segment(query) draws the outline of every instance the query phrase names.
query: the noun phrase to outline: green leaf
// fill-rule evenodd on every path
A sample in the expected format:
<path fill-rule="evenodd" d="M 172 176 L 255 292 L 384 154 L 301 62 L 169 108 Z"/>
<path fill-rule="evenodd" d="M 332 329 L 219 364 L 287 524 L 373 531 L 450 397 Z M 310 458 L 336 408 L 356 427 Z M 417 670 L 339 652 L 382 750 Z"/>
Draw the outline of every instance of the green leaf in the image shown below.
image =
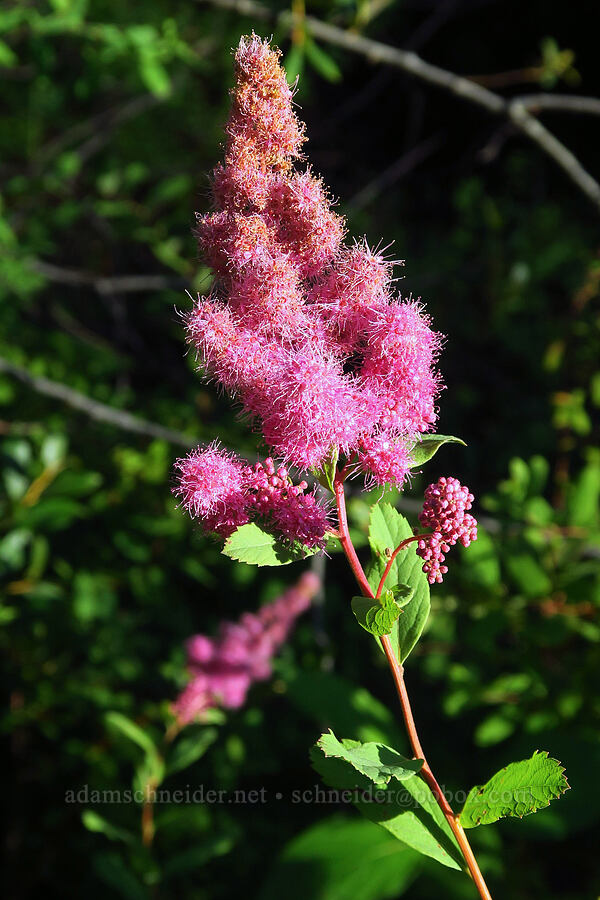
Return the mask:
<path fill-rule="evenodd" d="M 437 452 L 440 447 L 446 443 L 456 443 L 467 446 L 463 440 L 457 437 L 445 435 L 426 434 L 410 448 L 410 455 L 413 461 L 411 468 L 422 465 L 430 460 Z"/>
<path fill-rule="evenodd" d="M 402 606 L 406 604 L 412 595 L 413 591 L 408 585 L 397 585 L 392 589 L 385 590 L 380 598 L 375 600 L 361 596 L 352 597 L 352 609 L 357 620 L 364 629 L 377 638 L 390 633 L 395 622 L 402 612 Z"/>
<path fill-rule="evenodd" d="M 337 469 L 337 465 L 339 457 L 339 449 L 334 447 L 322 465 L 320 469 L 313 469 L 315 476 L 321 485 L 334 493 L 334 481 Z"/>
<path fill-rule="evenodd" d="M 464 858 L 456 840 L 431 790 L 420 777 L 402 782 L 402 791 L 387 792 L 391 795 L 389 805 L 363 801 L 356 805 L 363 815 L 382 826 L 398 839 L 419 852 L 436 860 L 447 867 L 455 869 L 465 869 Z"/>
<path fill-rule="evenodd" d="M 412 777 L 422 768 L 423 760 L 414 760 L 408 759 L 393 749 L 383 744 L 375 742 L 363 743 L 345 738 L 341 743 L 330 729 L 329 732 L 322 735 L 317 744 L 325 757 L 331 757 L 341 759 L 348 763 L 360 773 L 378 785 L 387 785 L 392 777 L 400 781 Z"/>
<path fill-rule="evenodd" d="M 505 704 L 504 708 L 499 712 L 495 712 L 486 717 L 476 728 L 474 734 L 474 739 L 476 744 L 483 747 L 492 746 L 504 740 L 512 734 L 516 728 L 514 713 L 511 706 Z"/>
<path fill-rule="evenodd" d="M 136 839 L 132 833 L 118 826 L 114 825 L 91 809 L 85 809 L 82 814 L 82 824 L 90 831 L 103 834 L 110 840 L 115 840 L 127 843 L 134 843 Z"/>
<path fill-rule="evenodd" d="M 167 880 L 171 878 L 180 878 L 184 875 L 202 868 L 214 857 L 222 856 L 230 852 L 234 845 L 234 841 L 229 835 L 218 835 L 203 836 L 201 844 L 169 856 L 162 869 L 162 879 Z"/>
<path fill-rule="evenodd" d="M 304 68 L 305 50 L 305 42 L 300 43 L 293 43 L 289 51 L 286 55 L 284 61 L 284 67 L 288 83 L 292 84 L 302 73 Z"/>
<path fill-rule="evenodd" d="M 422 570 L 422 560 L 418 557 L 413 543 L 404 548 L 397 556 L 392 564 L 388 578 L 392 584 L 407 584 L 413 589 L 413 595 L 403 608 L 402 615 L 397 618 L 392 627 L 390 634 L 392 644 L 400 662 L 404 662 L 417 642 L 425 626 L 429 614 L 430 604 L 429 584 Z M 413 532 L 407 520 L 396 511 L 389 503 L 380 503 L 372 507 L 371 512 L 369 532 L 369 541 L 373 554 L 373 561 L 367 574 L 371 588 L 375 593 L 392 552 L 402 541 L 412 536 Z"/>
<path fill-rule="evenodd" d="M 299 834 L 287 845 L 268 873 L 259 895 L 259 900 L 307 900 L 393 900 L 403 894 L 413 880 L 420 863 L 419 855 L 375 825 L 359 818 L 351 819 L 337 815 L 320 821 Z"/>
<path fill-rule="evenodd" d="M 460 815 L 460 821 L 464 828 L 471 828 L 481 824 L 489 824 L 503 817 L 512 816 L 521 818 L 549 805 L 550 801 L 557 798 L 569 788 L 564 769 L 558 761 L 549 757 L 547 751 L 536 751 L 531 758 L 510 764 L 498 772 L 484 785 L 477 785 L 471 789 Z"/>
<path fill-rule="evenodd" d="M 117 852 L 95 854 L 92 858 L 92 866 L 97 876 L 113 890 L 115 896 L 121 897 L 125 900 L 147 900 L 148 892 L 145 886 L 139 881 L 138 876 L 134 874 Z"/>
<path fill-rule="evenodd" d="M 18 58 L 14 52 L 4 41 L 0 41 L 0 67 L 7 67 L 16 65 L 18 62 Z"/>
<path fill-rule="evenodd" d="M 158 755 L 158 751 L 156 745 L 153 740 L 140 726 L 124 715 L 116 711 L 106 712 L 105 719 L 106 724 L 120 732 L 130 740 L 135 743 L 149 755 Z"/>
<path fill-rule="evenodd" d="M 342 78 L 342 73 L 339 67 L 333 58 L 308 36 L 305 42 L 305 49 L 306 57 L 312 66 L 322 77 L 331 82 L 339 82 Z"/>
<path fill-rule="evenodd" d="M 64 497 L 43 498 L 33 506 L 20 508 L 15 516 L 15 520 L 29 528 L 51 532 L 56 532 L 68 528 L 76 519 L 84 519 L 89 513 L 85 506 L 70 498 Z"/>
<path fill-rule="evenodd" d="M 67 449 L 67 443 L 65 435 L 55 434 L 51 434 L 46 437 L 43 442 L 41 447 L 40 454 L 41 460 L 46 468 L 53 467 L 60 465 L 63 461 L 66 455 Z"/>
<path fill-rule="evenodd" d="M 144 752 L 144 756 L 136 769 L 135 777 L 136 789 L 143 790 L 148 781 L 153 781 L 156 786 L 163 780 L 165 768 L 163 759 L 152 737 L 133 721 L 124 715 L 116 711 L 111 711 L 105 714 L 105 723 L 119 732 L 141 748 Z"/>
<path fill-rule="evenodd" d="M 371 507 L 369 526 L 369 543 L 374 556 L 373 566 L 368 576 L 372 588 L 375 593 L 382 573 L 385 568 L 393 550 L 403 541 L 412 536 L 413 532 L 407 520 L 402 516 L 387 502 L 381 502 Z M 402 581 L 398 576 L 399 561 L 403 556 L 405 551 L 401 551 L 392 564 L 388 578 L 394 584 Z M 381 569 L 380 573 L 373 571 L 374 568 Z"/>
<path fill-rule="evenodd" d="M 166 763 L 166 774 L 169 775 L 187 768 L 203 756 L 207 750 L 217 738 L 218 732 L 216 728 L 203 728 L 199 730 L 194 729 L 194 734 L 186 734 L 177 741 Z"/>
<path fill-rule="evenodd" d="M 317 552 L 303 547 L 295 547 L 287 545 L 277 539 L 254 523 L 250 523 L 240 527 L 226 540 L 223 550 L 223 554 L 238 561 L 259 566 L 275 566 L 284 565 L 301 560 Z"/>
<path fill-rule="evenodd" d="M 459 869 L 464 868 L 464 859 L 454 836 L 430 789 L 420 777 L 412 777 L 385 789 L 377 788 L 348 761 L 337 757 L 325 757 L 320 747 L 314 746 L 310 753 L 312 766 L 323 778 L 327 785 L 342 792 L 349 791 L 355 792 L 349 797 L 343 793 L 338 798 L 347 802 L 350 798 L 364 817 L 381 826 L 406 845 L 450 868 Z M 344 743 L 355 744 L 349 741 Z"/>
<path fill-rule="evenodd" d="M 170 95 L 171 91 L 171 81 L 167 71 L 160 61 L 157 52 L 150 47 L 143 46 L 138 49 L 138 61 L 140 77 L 148 89 L 159 99 L 164 99 Z"/>
<path fill-rule="evenodd" d="M 23 566 L 25 562 L 26 550 L 32 539 L 32 532 L 24 528 L 19 528 L 8 532 L 0 541 L 0 561 L 11 567 L 16 568 Z"/>
<path fill-rule="evenodd" d="M 390 710 L 365 688 L 354 683 L 333 672 L 302 669 L 289 675 L 286 679 L 289 699 L 304 716 L 322 731 L 326 725 L 339 732 L 355 734 L 361 741 L 376 741 L 393 745 L 401 745 L 405 737 Z"/>

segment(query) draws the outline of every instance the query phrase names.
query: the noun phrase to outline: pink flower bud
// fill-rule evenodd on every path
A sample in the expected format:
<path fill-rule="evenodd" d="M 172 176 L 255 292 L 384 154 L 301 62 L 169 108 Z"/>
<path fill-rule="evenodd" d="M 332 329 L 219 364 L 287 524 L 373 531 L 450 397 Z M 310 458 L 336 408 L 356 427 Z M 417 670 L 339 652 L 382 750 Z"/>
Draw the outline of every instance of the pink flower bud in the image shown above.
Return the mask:
<path fill-rule="evenodd" d="M 428 576 L 429 583 L 441 582 L 443 576 L 448 570 L 444 564 L 446 552 L 459 541 L 466 548 L 477 538 L 477 523 L 474 517 L 466 511 L 471 508 L 474 497 L 458 480 L 452 477 L 440 477 L 436 483 L 429 485 L 425 492 L 425 499 L 422 511 L 419 516 L 419 521 L 424 530 L 432 532 L 420 538 L 417 544 L 417 553 L 425 562 L 423 570 Z"/>

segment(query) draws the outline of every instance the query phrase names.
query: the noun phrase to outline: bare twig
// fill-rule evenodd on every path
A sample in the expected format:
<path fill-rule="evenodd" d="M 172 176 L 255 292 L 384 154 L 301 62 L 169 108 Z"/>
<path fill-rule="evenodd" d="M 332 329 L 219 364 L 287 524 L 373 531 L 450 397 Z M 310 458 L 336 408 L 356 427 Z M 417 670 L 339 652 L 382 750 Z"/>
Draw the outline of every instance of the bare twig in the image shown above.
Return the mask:
<path fill-rule="evenodd" d="M 514 134 L 514 126 L 509 122 L 502 122 L 499 127 L 495 130 L 485 145 L 477 154 L 478 159 L 485 165 L 492 163 L 500 153 L 506 143 Z"/>
<path fill-rule="evenodd" d="M 581 114 L 600 115 L 600 99 L 590 97 L 544 93 L 523 95 L 518 98 L 520 103 L 527 109 L 531 111 L 551 111 Z"/>
<path fill-rule="evenodd" d="M 103 276 L 81 270 L 66 268 L 38 259 L 30 263 L 31 268 L 49 280 L 58 283 L 73 286 L 89 286 L 95 289 L 101 295 L 112 293 L 129 293 L 173 289 L 185 287 L 186 283 L 183 278 L 158 275 L 133 275 Z"/>
<path fill-rule="evenodd" d="M 323 41 L 364 57 L 371 63 L 388 65 L 472 103 L 494 115 L 508 117 L 518 131 L 526 136 L 557 164 L 588 199 L 600 212 L 600 185 L 584 168 L 577 158 L 543 125 L 528 110 L 532 107 L 527 97 L 524 103 L 520 97 L 508 100 L 469 79 L 428 63 L 415 53 L 388 45 L 307 16 L 304 21 L 305 28 L 313 36 Z M 292 27 L 293 19 L 290 11 L 274 12 L 254 0 L 197 0 L 224 9 L 228 9 L 251 18 L 276 22 L 284 27 Z"/>
<path fill-rule="evenodd" d="M 68 386 L 41 376 L 34 376 L 22 367 L 0 357 L 0 373 L 9 374 L 38 393 L 54 398 L 83 413 L 93 420 L 109 424 L 126 431 L 164 440 L 179 446 L 192 447 L 198 442 L 192 437 L 154 423 L 139 418 L 131 414 L 95 400 Z"/>
<path fill-rule="evenodd" d="M 122 105 L 105 110 L 83 121 L 78 122 L 41 148 L 34 160 L 32 168 L 35 173 L 39 173 L 51 159 L 58 155 L 70 145 L 79 141 L 86 141 L 82 145 L 84 158 L 88 158 L 93 147 L 89 146 L 90 142 L 99 139 L 103 145 L 110 134 L 119 125 L 140 115 L 146 111 L 163 102 L 163 98 L 158 97 L 154 94 L 148 93 L 130 99 Z"/>
<path fill-rule="evenodd" d="M 405 49 L 416 51 L 420 50 L 435 34 L 457 11 L 459 4 L 459 0 L 444 0 L 435 6 L 431 14 L 415 31 L 404 45 Z"/>
<path fill-rule="evenodd" d="M 384 190 L 390 187 L 413 170 L 436 151 L 442 142 L 442 137 L 438 134 L 430 137 L 413 147 L 375 178 L 368 183 L 350 199 L 346 205 L 349 209 L 356 210 L 362 209 L 374 200 Z"/>

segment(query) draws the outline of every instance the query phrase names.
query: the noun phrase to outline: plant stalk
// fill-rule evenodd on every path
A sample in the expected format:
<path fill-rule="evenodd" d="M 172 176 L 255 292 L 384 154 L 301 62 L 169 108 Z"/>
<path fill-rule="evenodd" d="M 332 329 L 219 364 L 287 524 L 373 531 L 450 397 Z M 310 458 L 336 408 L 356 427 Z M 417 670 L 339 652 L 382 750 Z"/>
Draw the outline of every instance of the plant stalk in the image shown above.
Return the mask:
<path fill-rule="evenodd" d="M 386 581 L 396 557 L 400 551 L 406 547 L 410 543 L 419 540 L 423 535 L 419 534 L 410 537 L 401 542 L 392 553 L 388 561 L 378 586 L 375 598 L 379 599 Z"/>
<path fill-rule="evenodd" d="M 492 900 L 491 896 L 458 816 L 453 811 L 427 761 L 419 739 L 404 679 L 404 671 L 394 652 L 388 634 L 380 639 L 397 691 L 405 725 L 414 757 L 423 760 L 423 767 L 419 773 L 430 788 L 454 835 L 482 900 Z M 340 542 L 357 582 L 364 596 L 374 599 L 376 598 L 369 584 L 350 537 L 347 517 L 343 481 L 338 474 L 335 480 L 334 485 L 339 524 Z M 399 550 L 409 543 L 410 539 L 397 548 L 388 564 L 377 592 L 379 597 L 392 563 Z"/>

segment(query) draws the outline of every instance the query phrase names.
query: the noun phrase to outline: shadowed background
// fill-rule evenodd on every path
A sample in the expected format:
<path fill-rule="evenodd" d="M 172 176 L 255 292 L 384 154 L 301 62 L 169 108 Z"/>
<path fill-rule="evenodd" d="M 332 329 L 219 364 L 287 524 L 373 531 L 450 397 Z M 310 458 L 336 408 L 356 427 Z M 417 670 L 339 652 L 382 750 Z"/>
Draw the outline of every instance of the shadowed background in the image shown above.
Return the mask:
<path fill-rule="evenodd" d="M 144 788 L 163 749 L 170 703 L 185 682 L 183 640 L 276 596 L 302 566 L 263 571 L 230 562 L 176 509 L 170 495 L 171 461 L 191 444 L 216 437 L 253 460 L 259 446 L 229 404 L 196 376 L 176 310 L 211 283 L 192 238 L 193 212 L 209 208 L 207 174 L 219 158 L 232 76 L 231 48 L 252 28 L 281 45 L 289 73 L 301 75 L 296 98 L 308 127 L 307 157 L 338 199 L 352 234 L 386 246 L 407 265 L 397 270 L 399 291 L 422 298 L 446 341 L 439 432 L 463 436 L 469 447 L 445 446 L 397 503 L 413 519 L 426 483 L 453 473 L 473 489 L 483 526 L 478 543 L 456 557 L 444 585 L 433 589 L 431 624 L 406 668 L 413 704 L 432 767 L 451 791 L 485 781 L 502 764 L 544 748 L 566 765 L 572 792 L 533 818 L 480 828 L 472 838 L 493 893 L 507 898 L 594 898 L 600 890 L 598 698 L 600 559 L 598 412 L 600 406 L 598 208 L 544 150 L 527 139 L 510 119 L 320 37 L 302 22 L 305 12 L 343 33 L 414 51 L 445 71 L 470 77 L 502 98 L 534 94 L 598 97 L 597 41 L 586 4 L 468 0 L 386 0 L 295 3 L 293 29 L 272 2 L 250 15 L 204 3 L 57 0 L 47 3 L 7 3 L 0 12 L 0 51 L 4 104 L 0 133 L 0 559 L 3 666 L 8 702 L 1 722 L 8 754 L 4 851 L 12 896 L 161 898 L 297 897 L 326 900 L 473 896 L 464 876 L 423 860 L 342 804 L 294 803 L 292 793 L 320 783 L 308 764 L 308 748 L 326 726 L 348 737 L 402 743 L 392 685 L 381 658 L 348 609 L 353 584 L 338 555 L 326 560 L 326 600 L 304 618 L 278 660 L 275 678 L 254 688 L 244 709 L 182 735 L 188 755 L 164 787 L 266 791 L 266 804 L 121 804 L 65 803 L 66 791 Z M 539 117 L 594 179 L 600 139 L 598 108 L 575 112 L 567 106 Z M 359 544 L 369 501 L 356 484 L 350 506 Z"/>

